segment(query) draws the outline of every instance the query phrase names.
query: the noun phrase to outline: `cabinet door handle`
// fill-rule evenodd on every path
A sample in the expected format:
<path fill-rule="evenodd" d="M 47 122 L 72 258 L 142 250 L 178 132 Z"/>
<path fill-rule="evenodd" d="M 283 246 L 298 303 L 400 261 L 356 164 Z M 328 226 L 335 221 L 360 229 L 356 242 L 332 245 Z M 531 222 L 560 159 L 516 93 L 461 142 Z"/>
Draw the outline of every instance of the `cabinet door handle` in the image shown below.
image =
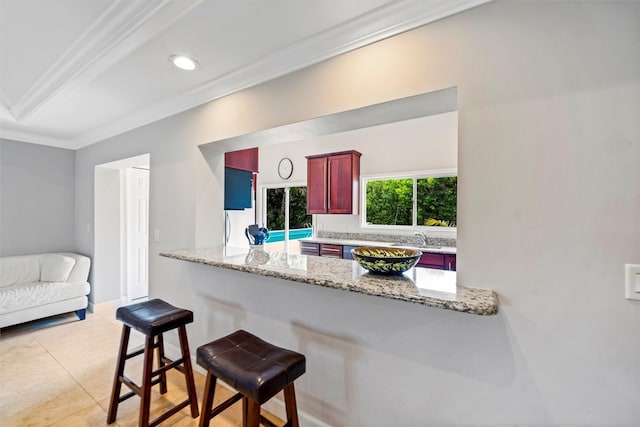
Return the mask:
<path fill-rule="evenodd" d="M 331 159 L 328 159 L 327 172 L 327 190 L 326 194 L 327 202 L 327 210 L 330 211 L 331 209 L 331 174 Z"/>

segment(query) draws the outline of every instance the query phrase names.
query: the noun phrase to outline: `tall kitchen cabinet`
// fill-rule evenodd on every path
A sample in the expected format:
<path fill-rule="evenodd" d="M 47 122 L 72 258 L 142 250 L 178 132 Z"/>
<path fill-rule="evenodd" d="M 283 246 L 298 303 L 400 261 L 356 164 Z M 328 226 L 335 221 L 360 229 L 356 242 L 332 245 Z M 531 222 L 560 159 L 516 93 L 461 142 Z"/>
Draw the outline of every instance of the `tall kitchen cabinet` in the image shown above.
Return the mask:
<path fill-rule="evenodd" d="M 319 155 L 307 156 L 307 213 L 312 214 L 357 214 L 359 203 L 360 153 L 354 150 Z"/>

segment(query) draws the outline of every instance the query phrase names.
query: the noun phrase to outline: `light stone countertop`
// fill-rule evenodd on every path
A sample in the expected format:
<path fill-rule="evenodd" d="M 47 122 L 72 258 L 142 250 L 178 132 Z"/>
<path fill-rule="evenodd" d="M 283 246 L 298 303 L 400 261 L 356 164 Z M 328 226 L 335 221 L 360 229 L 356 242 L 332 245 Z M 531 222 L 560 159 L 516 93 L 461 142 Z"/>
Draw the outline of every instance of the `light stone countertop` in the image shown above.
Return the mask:
<path fill-rule="evenodd" d="M 481 315 L 492 315 L 498 312 L 498 301 L 497 294 L 491 290 L 456 285 L 456 272 L 415 267 L 401 275 L 379 275 L 369 273 L 354 261 L 327 257 L 310 256 L 283 252 L 269 252 L 261 249 L 253 250 L 246 248 L 228 248 L 220 247 L 205 249 L 186 249 L 161 252 L 159 256 L 283 279 L 308 284 L 327 287 L 457 311 Z"/>
<path fill-rule="evenodd" d="M 397 247 L 412 248 L 420 250 L 423 252 L 450 254 L 456 254 L 457 250 L 457 247 L 437 246 L 430 246 L 422 247 L 409 243 L 393 243 L 378 241 L 354 240 L 349 240 L 337 238 L 311 237 L 307 238 L 299 239 L 299 241 L 304 242 L 324 244 L 332 244 L 346 246 L 367 246 L 390 247 Z"/>

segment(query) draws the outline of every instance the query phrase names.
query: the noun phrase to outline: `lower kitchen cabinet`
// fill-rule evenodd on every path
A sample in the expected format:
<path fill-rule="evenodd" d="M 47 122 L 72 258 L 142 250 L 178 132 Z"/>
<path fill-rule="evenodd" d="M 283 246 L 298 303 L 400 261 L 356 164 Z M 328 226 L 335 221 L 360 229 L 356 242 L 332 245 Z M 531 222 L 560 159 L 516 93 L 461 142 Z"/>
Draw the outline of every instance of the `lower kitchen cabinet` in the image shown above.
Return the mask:
<path fill-rule="evenodd" d="M 354 257 L 351 251 L 353 249 L 357 247 L 358 246 L 345 246 L 347 245 L 343 246 L 343 258 L 346 259 L 354 260 Z"/>
<path fill-rule="evenodd" d="M 343 245 L 327 244 L 323 244 L 308 242 L 300 242 L 300 248 L 301 254 L 306 255 L 310 255 L 330 257 L 337 258 L 343 258 Z"/>
<path fill-rule="evenodd" d="M 436 269 L 449 270 L 456 271 L 456 254 L 448 254 L 436 253 L 424 252 L 417 264 L 417 266 Z"/>
<path fill-rule="evenodd" d="M 337 258 L 343 258 L 343 245 L 327 244 L 323 244 L 308 242 L 300 242 L 300 248 L 301 254 L 306 255 L 310 255 L 330 257 Z"/>
<path fill-rule="evenodd" d="M 320 254 L 320 246 L 318 243 L 304 242 L 300 242 L 300 248 L 301 254 L 306 255 L 312 255 L 319 256 Z"/>
<path fill-rule="evenodd" d="M 325 244 L 320 244 L 320 256 L 326 257 L 339 258 L 343 258 L 343 245 Z"/>
<path fill-rule="evenodd" d="M 444 266 L 446 270 L 456 271 L 456 254 L 446 254 L 445 257 L 445 262 Z"/>
<path fill-rule="evenodd" d="M 306 255 L 324 256 L 328 257 L 349 259 L 354 260 L 351 250 L 357 246 L 328 244 L 324 244 L 308 242 L 300 242 L 301 254 Z M 416 266 L 435 269 L 456 271 L 456 254 L 449 254 L 424 252 Z"/>

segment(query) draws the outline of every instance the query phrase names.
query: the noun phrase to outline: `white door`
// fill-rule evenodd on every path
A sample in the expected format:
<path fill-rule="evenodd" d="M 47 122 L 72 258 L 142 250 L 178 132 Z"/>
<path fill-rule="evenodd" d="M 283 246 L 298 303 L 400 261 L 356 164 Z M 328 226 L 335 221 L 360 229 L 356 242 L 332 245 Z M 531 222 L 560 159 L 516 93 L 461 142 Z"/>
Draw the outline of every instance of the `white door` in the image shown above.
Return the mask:
<path fill-rule="evenodd" d="M 126 190 L 127 194 L 126 207 L 126 221 L 127 243 L 126 255 L 127 277 L 127 298 L 131 300 L 148 296 L 148 244 L 149 238 L 148 234 L 149 178 L 149 169 L 129 168 L 126 171 Z"/>

